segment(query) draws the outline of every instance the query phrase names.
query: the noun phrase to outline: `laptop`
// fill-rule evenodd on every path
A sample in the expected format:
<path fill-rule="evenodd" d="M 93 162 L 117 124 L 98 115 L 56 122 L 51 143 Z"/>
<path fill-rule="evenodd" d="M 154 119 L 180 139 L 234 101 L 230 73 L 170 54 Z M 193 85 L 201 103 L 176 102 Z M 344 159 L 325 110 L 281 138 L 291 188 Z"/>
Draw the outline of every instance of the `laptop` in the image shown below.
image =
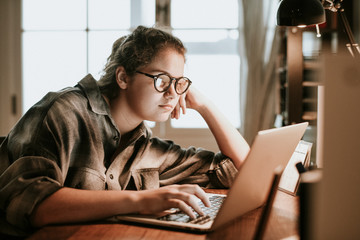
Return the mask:
<path fill-rule="evenodd" d="M 209 232 L 215 230 L 236 218 L 263 205 L 270 190 L 276 169 L 280 167 L 285 168 L 303 135 L 309 123 L 306 122 L 283 127 L 259 131 L 255 138 L 250 151 L 247 157 L 239 171 L 227 195 L 215 194 L 207 194 L 213 206 L 207 209 L 199 200 L 199 205 L 202 206 L 205 216 L 200 216 L 193 221 L 185 214 L 176 209 L 171 209 L 156 215 L 117 215 L 108 220 L 117 222 L 122 221 L 131 222 L 174 229 L 184 230 L 196 232 Z M 212 208 L 218 206 L 218 208 L 213 210 Z"/>

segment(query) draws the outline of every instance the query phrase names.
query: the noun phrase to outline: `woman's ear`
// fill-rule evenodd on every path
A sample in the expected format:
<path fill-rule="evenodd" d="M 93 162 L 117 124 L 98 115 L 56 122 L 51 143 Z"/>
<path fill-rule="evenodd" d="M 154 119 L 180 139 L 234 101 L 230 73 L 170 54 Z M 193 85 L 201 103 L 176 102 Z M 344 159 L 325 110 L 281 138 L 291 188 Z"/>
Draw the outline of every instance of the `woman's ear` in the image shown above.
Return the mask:
<path fill-rule="evenodd" d="M 123 66 L 119 66 L 116 70 L 116 79 L 117 83 L 121 89 L 127 89 L 128 77 L 126 73 L 126 71 L 124 67 Z"/>

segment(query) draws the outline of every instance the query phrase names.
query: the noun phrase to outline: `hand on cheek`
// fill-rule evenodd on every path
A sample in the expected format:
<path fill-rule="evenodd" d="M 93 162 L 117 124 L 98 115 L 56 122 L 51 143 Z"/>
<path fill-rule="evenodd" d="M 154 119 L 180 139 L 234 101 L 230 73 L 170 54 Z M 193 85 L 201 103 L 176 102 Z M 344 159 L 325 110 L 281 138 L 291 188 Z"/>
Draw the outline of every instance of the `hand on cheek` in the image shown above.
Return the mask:
<path fill-rule="evenodd" d="M 178 102 L 171 114 L 171 116 L 174 120 L 175 117 L 175 119 L 179 119 L 180 115 L 180 107 Z"/>
<path fill-rule="evenodd" d="M 180 117 L 180 112 L 181 110 L 183 114 L 186 114 L 186 103 L 185 98 L 186 94 L 184 94 L 180 96 L 179 100 L 171 114 L 171 118 L 179 119 Z"/>

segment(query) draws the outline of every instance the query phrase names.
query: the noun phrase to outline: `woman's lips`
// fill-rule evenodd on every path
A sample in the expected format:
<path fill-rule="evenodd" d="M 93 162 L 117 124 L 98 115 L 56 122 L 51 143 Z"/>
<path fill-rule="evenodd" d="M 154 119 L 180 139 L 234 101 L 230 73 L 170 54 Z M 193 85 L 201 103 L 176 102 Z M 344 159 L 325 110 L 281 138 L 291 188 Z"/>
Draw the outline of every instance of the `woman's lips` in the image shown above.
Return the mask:
<path fill-rule="evenodd" d="M 168 104 L 162 104 L 164 105 L 159 105 L 159 107 L 164 109 L 168 111 L 172 111 L 174 107 L 172 105 Z"/>

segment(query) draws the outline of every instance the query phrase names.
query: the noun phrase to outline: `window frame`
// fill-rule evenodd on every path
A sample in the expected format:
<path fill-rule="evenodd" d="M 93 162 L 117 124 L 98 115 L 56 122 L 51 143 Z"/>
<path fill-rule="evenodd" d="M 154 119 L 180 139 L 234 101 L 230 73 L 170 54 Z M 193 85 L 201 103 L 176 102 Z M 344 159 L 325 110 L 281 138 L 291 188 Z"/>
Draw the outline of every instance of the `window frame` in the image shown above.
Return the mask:
<path fill-rule="evenodd" d="M 21 71 L 17 71 L 22 68 L 21 42 L 22 36 L 21 16 L 22 0 L 6 0 L 10 6 L 11 10 L 11 21 L 16 24 L 10 27 L 15 30 L 16 34 L 13 36 L 19 40 L 19 46 L 11 45 L 12 51 L 16 53 L 14 56 L 13 66 L 19 66 L 15 69 L 10 67 L 11 74 L 10 72 L 11 77 L 9 82 L 11 86 L 8 86 L 8 89 L 11 89 L 12 96 L 15 98 L 16 106 L 9 107 L 9 101 L 2 101 L 2 103 L 6 102 L 6 104 L 0 104 L 2 107 L 6 105 L 8 109 L 14 107 L 17 111 L 10 121 L 7 114 L 2 114 L 2 120 L 7 119 L 8 123 L 6 127 L 1 126 L 2 135 L 6 135 L 10 130 L 11 128 L 22 115 L 22 78 Z M 187 147 L 191 146 L 202 147 L 210 150 L 217 151 L 218 149 L 216 142 L 210 130 L 206 128 L 175 128 L 171 126 L 170 120 L 162 123 L 157 123 L 152 129 L 154 135 L 166 139 L 170 139 L 183 147 Z M 156 0 L 156 24 L 159 26 L 166 26 L 170 21 L 170 8 L 171 0 Z M 131 14 L 131 24 L 130 31 L 140 24 L 138 20 L 135 16 L 135 14 Z M 140 1 L 141 0 L 131 0 L 132 12 L 137 10 Z M 87 59 L 87 71 L 89 71 L 89 64 Z M 88 35 L 89 29 L 85 29 Z M 88 56 L 89 49 L 87 53 Z"/>

